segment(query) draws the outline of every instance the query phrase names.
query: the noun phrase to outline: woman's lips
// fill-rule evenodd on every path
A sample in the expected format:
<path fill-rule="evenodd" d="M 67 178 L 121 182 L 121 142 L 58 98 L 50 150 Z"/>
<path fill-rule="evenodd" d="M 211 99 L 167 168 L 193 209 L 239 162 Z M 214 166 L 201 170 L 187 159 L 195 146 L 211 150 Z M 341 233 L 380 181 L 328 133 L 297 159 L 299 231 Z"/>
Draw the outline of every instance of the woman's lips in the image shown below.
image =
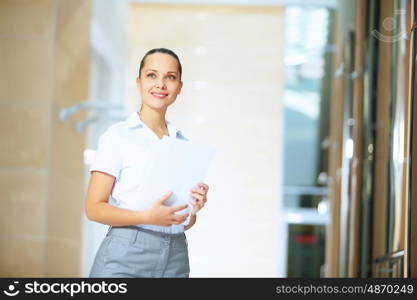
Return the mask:
<path fill-rule="evenodd" d="M 159 99 L 163 99 L 167 97 L 169 95 L 165 93 L 161 93 L 153 92 L 154 93 L 150 93 L 156 98 Z"/>

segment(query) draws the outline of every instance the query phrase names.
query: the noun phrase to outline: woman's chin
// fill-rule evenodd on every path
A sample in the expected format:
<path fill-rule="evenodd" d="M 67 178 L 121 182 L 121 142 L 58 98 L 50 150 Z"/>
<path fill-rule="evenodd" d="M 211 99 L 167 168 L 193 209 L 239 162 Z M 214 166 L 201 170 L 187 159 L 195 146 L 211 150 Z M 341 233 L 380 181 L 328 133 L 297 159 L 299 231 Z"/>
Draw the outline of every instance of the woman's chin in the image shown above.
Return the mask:
<path fill-rule="evenodd" d="M 157 100 L 159 101 L 150 101 L 145 103 L 148 107 L 154 110 L 166 110 L 169 105 L 172 104 L 162 100 Z"/>
<path fill-rule="evenodd" d="M 152 110 L 157 111 L 166 111 L 167 107 L 167 105 L 160 103 L 158 104 L 146 104 L 146 106 Z"/>

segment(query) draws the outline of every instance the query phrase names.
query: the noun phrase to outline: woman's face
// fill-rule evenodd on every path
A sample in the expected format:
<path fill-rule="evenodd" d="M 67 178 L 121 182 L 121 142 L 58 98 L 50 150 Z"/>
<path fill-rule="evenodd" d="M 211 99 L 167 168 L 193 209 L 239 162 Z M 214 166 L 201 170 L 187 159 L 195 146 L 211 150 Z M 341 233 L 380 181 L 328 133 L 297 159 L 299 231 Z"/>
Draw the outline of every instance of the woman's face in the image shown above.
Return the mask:
<path fill-rule="evenodd" d="M 136 80 L 138 90 L 141 95 L 142 101 L 142 105 L 157 111 L 165 112 L 168 106 L 172 104 L 181 90 L 182 84 L 178 68 L 178 63 L 176 59 L 170 55 L 161 53 L 154 53 L 146 57 L 145 62 L 140 75 Z"/>

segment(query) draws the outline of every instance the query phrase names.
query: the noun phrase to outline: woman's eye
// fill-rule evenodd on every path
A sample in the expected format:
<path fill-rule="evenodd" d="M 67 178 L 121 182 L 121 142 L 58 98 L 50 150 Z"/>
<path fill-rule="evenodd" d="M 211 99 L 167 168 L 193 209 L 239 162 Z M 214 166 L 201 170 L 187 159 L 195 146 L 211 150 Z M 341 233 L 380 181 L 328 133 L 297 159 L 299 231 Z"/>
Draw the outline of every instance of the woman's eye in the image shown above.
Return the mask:
<path fill-rule="evenodd" d="M 174 80 L 177 78 L 173 75 L 171 75 L 170 74 L 169 79 Z"/>
<path fill-rule="evenodd" d="M 155 74 L 154 73 L 150 73 L 146 76 L 150 78 L 155 78 Z"/>

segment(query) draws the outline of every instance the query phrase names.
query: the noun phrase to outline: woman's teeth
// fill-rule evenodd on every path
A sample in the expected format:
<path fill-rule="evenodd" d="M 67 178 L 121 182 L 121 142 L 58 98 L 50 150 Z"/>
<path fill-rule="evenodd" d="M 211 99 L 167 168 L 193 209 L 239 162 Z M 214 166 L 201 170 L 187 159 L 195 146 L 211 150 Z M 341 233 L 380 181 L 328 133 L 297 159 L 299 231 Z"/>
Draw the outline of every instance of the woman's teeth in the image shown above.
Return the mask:
<path fill-rule="evenodd" d="M 167 96 L 167 94 L 157 93 L 152 93 L 152 95 L 158 98 L 163 98 Z"/>

